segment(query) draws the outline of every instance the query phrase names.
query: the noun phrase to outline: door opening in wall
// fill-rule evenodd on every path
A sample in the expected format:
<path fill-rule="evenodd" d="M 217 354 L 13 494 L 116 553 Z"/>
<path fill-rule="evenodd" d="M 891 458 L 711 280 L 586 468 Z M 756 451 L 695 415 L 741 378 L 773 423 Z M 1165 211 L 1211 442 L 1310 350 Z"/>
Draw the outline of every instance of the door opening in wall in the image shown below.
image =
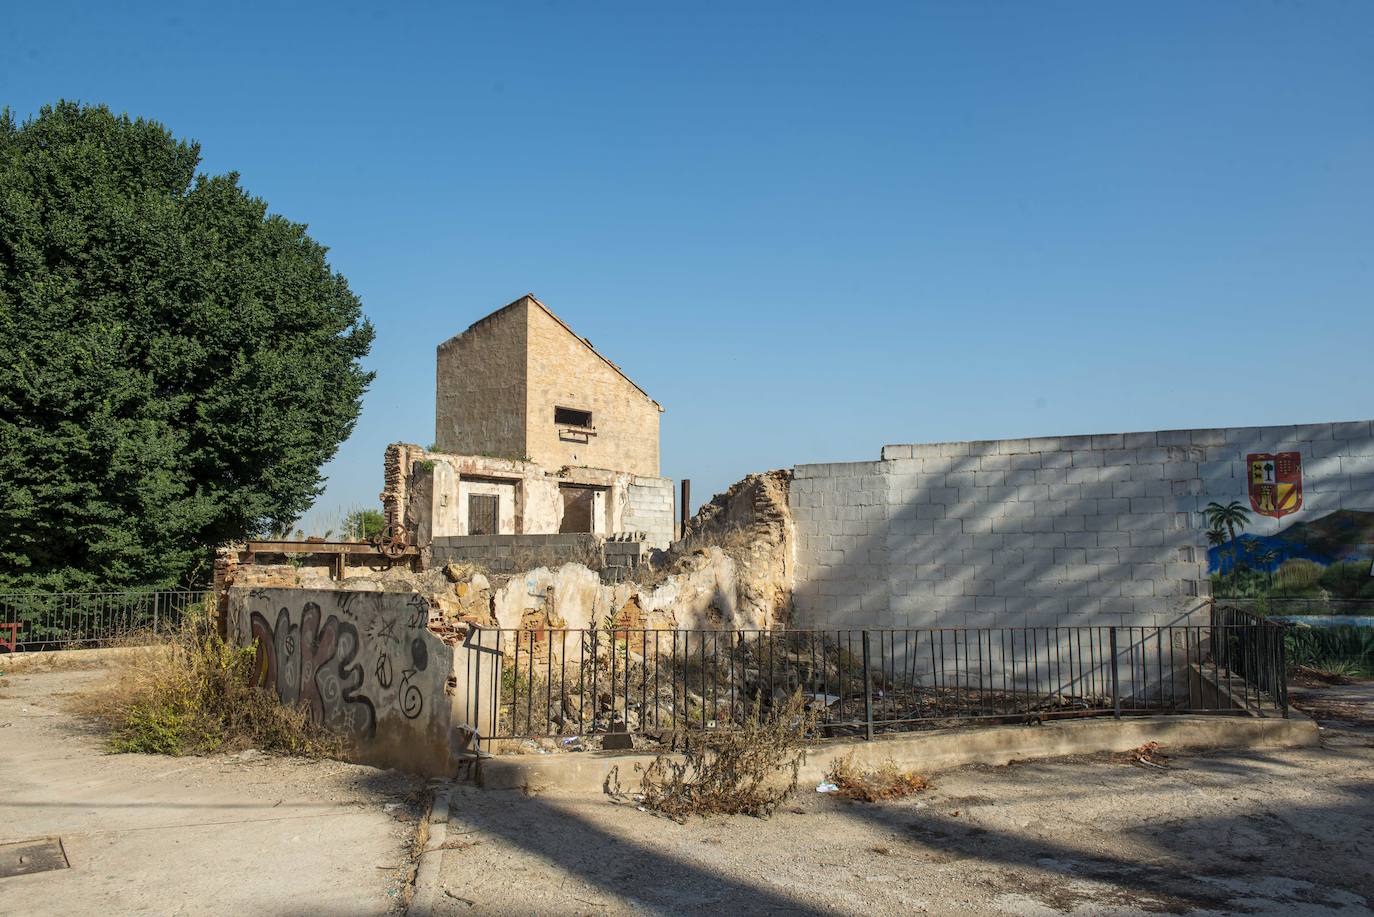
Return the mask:
<path fill-rule="evenodd" d="M 468 498 L 468 535 L 492 535 L 499 534 L 499 499 L 498 495 L 470 494 Z"/>
<path fill-rule="evenodd" d="M 560 486 L 560 493 L 563 511 L 559 529 L 559 533 L 594 533 L 594 490 L 586 487 Z"/>

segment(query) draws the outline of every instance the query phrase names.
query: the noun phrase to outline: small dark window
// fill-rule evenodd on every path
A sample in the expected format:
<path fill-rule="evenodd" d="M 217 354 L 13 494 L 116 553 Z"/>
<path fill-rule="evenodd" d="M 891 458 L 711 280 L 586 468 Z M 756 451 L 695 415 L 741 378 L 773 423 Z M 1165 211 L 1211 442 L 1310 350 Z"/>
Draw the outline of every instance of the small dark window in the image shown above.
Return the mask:
<path fill-rule="evenodd" d="M 555 424 L 588 428 L 592 427 L 592 412 L 564 407 L 555 407 Z"/>
<path fill-rule="evenodd" d="M 495 495 L 470 494 L 468 502 L 468 535 L 494 535 L 499 534 L 499 497 Z"/>

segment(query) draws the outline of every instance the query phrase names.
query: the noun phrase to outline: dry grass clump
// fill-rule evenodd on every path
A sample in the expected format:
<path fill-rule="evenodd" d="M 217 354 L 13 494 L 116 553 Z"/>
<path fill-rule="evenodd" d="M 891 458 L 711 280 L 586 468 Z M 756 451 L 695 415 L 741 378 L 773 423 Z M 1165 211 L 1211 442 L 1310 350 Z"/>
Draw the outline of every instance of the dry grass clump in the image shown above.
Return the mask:
<path fill-rule="evenodd" d="M 806 756 L 805 741 L 815 722 L 798 692 L 784 706 L 765 715 L 757 701 L 740 728 L 730 731 L 684 733 L 685 759 L 681 763 L 662 753 L 648 767 L 642 781 L 642 806 L 681 822 L 691 815 L 748 815 L 767 818 L 796 791 L 801 766 Z"/>
<path fill-rule="evenodd" d="M 889 760 L 875 769 L 864 769 L 856 765 L 851 755 L 833 760 L 826 779 L 837 787 L 836 794 L 847 798 L 870 802 L 900 798 L 926 790 L 930 785 L 928 778 L 912 771 L 905 771 Z"/>
<path fill-rule="evenodd" d="M 106 728 L 111 751 L 182 755 L 255 748 L 268 752 L 314 757 L 339 755 L 343 751 L 341 740 L 312 721 L 304 709 L 284 707 L 273 692 L 254 685 L 255 647 L 239 648 L 226 643 L 203 611 L 187 612 L 180 631 L 172 637 L 165 651 L 131 654 L 118 660 L 110 678 L 75 700 L 75 709 Z"/>
<path fill-rule="evenodd" d="M 1118 759 L 1137 765 L 1161 769 L 1169 768 L 1169 756 L 1163 752 L 1160 743 L 1152 741 L 1143 744 L 1135 749 L 1121 754 Z"/>

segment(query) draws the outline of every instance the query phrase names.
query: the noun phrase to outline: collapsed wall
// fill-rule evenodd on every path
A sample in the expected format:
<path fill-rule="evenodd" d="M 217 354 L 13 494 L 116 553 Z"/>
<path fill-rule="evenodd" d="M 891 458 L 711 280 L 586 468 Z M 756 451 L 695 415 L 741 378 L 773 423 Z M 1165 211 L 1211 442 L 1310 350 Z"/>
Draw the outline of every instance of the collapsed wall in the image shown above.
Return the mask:
<path fill-rule="evenodd" d="M 740 603 L 774 626 L 790 622 L 796 541 L 795 530 L 788 504 L 792 474 L 791 470 L 774 470 L 750 475 L 707 503 L 687 525 L 683 540 L 689 544 L 695 541 L 718 542 L 734 547 Z"/>
<path fill-rule="evenodd" d="M 568 562 L 508 572 L 461 560 L 423 570 L 350 568 L 347 578 L 334 581 L 326 567 L 304 563 L 224 563 L 217 573 L 225 634 L 239 646 L 257 645 L 256 682 L 276 692 L 288 704 L 303 704 L 313 719 L 350 738 L 357 760 L 434 775 L 449 774 L 477 736 L 490 736 L 501 677 L 500 657 L 515 652 L 513 632 L 524 634 L 527 648 L 553 630 L 597 628 L 673 630 L 762 630 L 786 624 L 790 617 L 794 540 L 787 503 L 791 472 L 775 471 L 746 478 L 708 503 L 688 526 L 688 536 L 631 568 Z M 505 638 L 485 635 L 494 628 L 506 632 Z"/>

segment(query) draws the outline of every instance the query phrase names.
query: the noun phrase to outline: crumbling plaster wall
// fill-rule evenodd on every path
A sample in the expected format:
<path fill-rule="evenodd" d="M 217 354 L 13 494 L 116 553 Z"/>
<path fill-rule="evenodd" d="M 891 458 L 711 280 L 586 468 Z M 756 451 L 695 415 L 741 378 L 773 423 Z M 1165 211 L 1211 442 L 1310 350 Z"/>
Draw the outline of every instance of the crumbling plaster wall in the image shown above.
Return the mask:
<path fill-rule="evenodd" d="M 1292 426 L 1186 430 L 993 441 L 887 446 L 881 461 L 796 466 L 790 502 L 798 532 L 796 621 L 810 626 L 983 627 L 1048 627 L 1078 625 L 1164 625 L 1186 620 L 1209 596 L 1207 524 L 1201 511 L 1210 501 L 1247 503 L 1247 454 L 1295 451 L 1303 457 L 1304 512 L 1314 516 L 1340 509 L 1374 510 L 1374 442 L 1369 421 Z M 1262 519 L 1265 534 L 1280 527 L 1280 520 Z"/>
<path fill-rule="evenodd" d="M 436 539 L 462 535 L 465 531 L 466 497 L 467 492 L 501 492 L 502 534 L 558 535 L 563 515 L 563 499 L 559 487 L 570 485 L 602 489 L 606 495 L 602 535 L 643 531 L 651 547 L 665 548 L 672 538 L 672 481 L 597 468 L 566 467 L 552 470 L 531 462 L 485 456 L 459 455 L 430 451 L 416 445 L 399 443 L 388 446 L 385 462 L 386 488 L 381 495 L 386 519 L 405 518 L 416 533 L 417 545 L 426 546 Z"/>
<path fill-rule="evenodd" d="M 713 541 L 725 544 L 737 567 L 741 603 L 772 624 L 786 624 L 791 620 L 796 556 L 796 533 L 789 509 L 789 493 L 793 476 L 790 470 L 776 470 L 748 476 L 708 502 L 688 523 L 684 538 L 686 542 Z"/>

